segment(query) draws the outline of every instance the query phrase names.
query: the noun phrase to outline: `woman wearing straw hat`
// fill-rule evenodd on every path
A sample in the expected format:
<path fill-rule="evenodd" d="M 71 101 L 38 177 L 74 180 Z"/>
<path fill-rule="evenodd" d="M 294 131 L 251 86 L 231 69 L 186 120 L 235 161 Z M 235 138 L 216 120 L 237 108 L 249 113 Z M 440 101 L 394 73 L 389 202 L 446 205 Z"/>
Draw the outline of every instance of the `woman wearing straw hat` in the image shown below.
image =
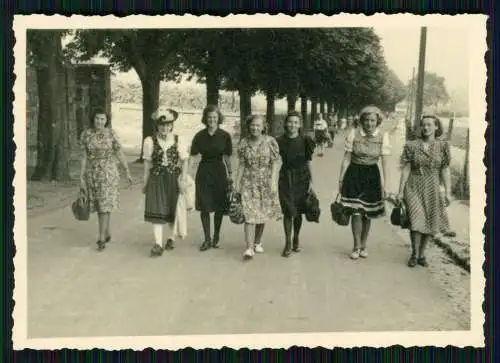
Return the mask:
<path fill-rule="evenodd" d="M 183 188 L 183 181 L 186 180 L 189 154 L 187 148 L 177 135 L 173 133 L 174 123 L 178 117 L 178 113 L 170 108 L 163 111 L 158 110 L 151 116 L 156 122 L 156 133 L 151 137 L 147 137 L 144 141 L 144 179 L 143 192 L 145 196 L 145 208 L 144 217 L 145 221 L 153 224 L 154 244 L 151 250 L 151 257 L 161 256 L 164 249 L 169 250 L 174 249 L 174 233 L 173 228 L 178 197 Z M 168 227 L 168 236 L 165 246 L 163 242 L 163 227 L 166 223 Z"/>
<path fill-rule="evenodd" d="M 384 196 L 385 194 L 378 163 L 381 159 L 383 179 L 385 183 L 388 179 L 388 171 L 385 157 L 390 154 L 391 149 L 388 134 L 380 131 L 379 127 L 383 119 L 381 111 L 376 106 L 368 106 L 361 110 L 359 117 L 360 127 L 351 129 L 346 138 L 344 159 L 341 165 L 339 184 L 339 189 L 341 196 L 340 202 L 348 214 L 351 214 L 351 222 L 354 244 L 350 259 L 367 258 L 368 254 L 366 248 L 366 244 L 371 224 L 371 219 L 379 217 L 385 214 Z"/>

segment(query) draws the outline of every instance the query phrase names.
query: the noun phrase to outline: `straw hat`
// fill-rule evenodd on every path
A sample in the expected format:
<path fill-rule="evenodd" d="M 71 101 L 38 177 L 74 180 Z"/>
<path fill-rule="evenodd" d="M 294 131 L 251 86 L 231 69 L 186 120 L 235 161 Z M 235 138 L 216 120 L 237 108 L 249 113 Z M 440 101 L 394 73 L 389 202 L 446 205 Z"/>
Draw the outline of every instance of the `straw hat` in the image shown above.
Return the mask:
<path fill-rule="evenodd" d="M 165 108 L 159 108 L 152 114 L 151 118 L 157 122 L 157 124 L 170 123 L 172 123 L 176 121 L 179 115 L 178 112 L 172 109 L 168 108 L 164 109 Z"/>

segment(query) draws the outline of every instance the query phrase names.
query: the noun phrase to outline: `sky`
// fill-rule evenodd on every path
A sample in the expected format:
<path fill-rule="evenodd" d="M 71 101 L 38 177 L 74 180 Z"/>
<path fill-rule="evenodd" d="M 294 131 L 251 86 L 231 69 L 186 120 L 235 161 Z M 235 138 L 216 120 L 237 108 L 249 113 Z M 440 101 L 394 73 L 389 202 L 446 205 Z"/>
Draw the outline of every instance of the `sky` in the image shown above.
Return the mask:
<path fill-rule="evenodd" d="M 450 94 L 455 90 L 466 90 L 468 86 L 469 71 L 468 56 L 468 34 L 466 28 L 434 27 L 429 27 L 427 31 L 426 58 L 425 69 L 429 72 L 433 72 L 445 78 L 445 84 Z M 375 27 L 374 29 L 381 39 L 381 43 L 388 66 L 398 75 L 405 84 L 411 78 L 413 66 L 418 72 L 418 59 L 420 39 L 420 28 L 385 28 Z"/>

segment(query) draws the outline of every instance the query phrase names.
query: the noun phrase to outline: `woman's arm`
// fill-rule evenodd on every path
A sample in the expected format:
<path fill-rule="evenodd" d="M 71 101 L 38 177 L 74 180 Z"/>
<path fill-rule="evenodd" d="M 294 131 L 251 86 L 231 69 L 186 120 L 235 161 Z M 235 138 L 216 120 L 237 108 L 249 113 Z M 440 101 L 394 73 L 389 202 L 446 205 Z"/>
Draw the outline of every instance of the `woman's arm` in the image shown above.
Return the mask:
<path fill-rule="evenodd" d="M 122 166 L 126 172 L 127 176 L 130 176 L 130 171 L 129 169 L 127 160 L 125 155 L 121 147 L 120 147 L 118 151 L 117 152 L 117 156 Z"/>
<path fill-rule="evenodd" d="M 85 176 L 87 161 L 87 152 L 84 148 L 83 153 L 83 155 L 81 164 L 80 181 L 81 187 L 87 188 L 86 187 L 86 181 Z"/>
<path fill-rule="evenodd" d="M 398 195 L 398 199 L 402 199 L 403 197 L 405 187 L 410 174 L 411 169 L 411 165 L 410 163 L 406 163 L 403 167 L 401 171 L 401 175 L 400 179 Z"/>
<path fill-rule="evenodd" d="M 343 180 L 345 173 L 347 169 L 350 164 L 351 160 L 351 152 L 346 151 L 344 155 L 343 161 L 342 161 L 340 170 L 339 181 L 339 192 L 341 191 L 342 187 Z"/>
<path fill-rule="evenodd" d="M 143 182 L 143 186 L 142 190 L 145 194 L 150 174 L 151 164 L 149 160 L 144 160 L 144 165 Z"/>
<path fill-rule="evenodd" d="M 382 172 L 383 181 L 382 190 L 383 194 L 385 194 L 390 190 L 389 186 L 390 186 L 389 178 L 389 174 L 388 159 L 387 161 L 388 156 L 384 155 L 381 156 Z M 384 196 L 387 197 L 387 195 Z"/>
<path fill-rule="evenodd" d="M 229 155 L 223 155 L 223 159 L 226 169 L 227 175 L 230 180 L 232 180 L 232 173 L 231 156 Z"/>
<path fill-rule="evenodd" d="M 444 187 L 446 196 L 449 197 L 451 194 L 451 182 L 450 169 L 449 167 L 445 167 L 441 169 L 440 174 L 441 179 Z"/>

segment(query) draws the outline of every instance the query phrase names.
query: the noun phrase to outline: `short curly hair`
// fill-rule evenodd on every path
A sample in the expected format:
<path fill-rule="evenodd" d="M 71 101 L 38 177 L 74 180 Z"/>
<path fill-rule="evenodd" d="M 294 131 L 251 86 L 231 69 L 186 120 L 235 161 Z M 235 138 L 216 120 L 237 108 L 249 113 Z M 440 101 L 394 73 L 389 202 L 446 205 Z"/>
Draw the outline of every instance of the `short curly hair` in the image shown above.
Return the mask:
<path fill-rule="evenodd" d="M 376 114 L 377 118 L 377 127 L 381 125 L 383 118 L 381 111 L 375 106 L 368 106 L 364 108 L 360 111 L 359 118 L 359 125 L 363 125 L 366 119 L 366 116 L 370 114 Z"/>
<path fill-rule="evenodd" d="M 428 118 L 433 119 L 436 127 L 435 136 L 435 138 L 438 138 L 442 136 L 443 134 L 443 126 L 441 121 L 437 116 L 433 115 L 423 115 L 421 118 L 420 123 L 420 127 L 421 127 L 424 120 L 424 119 Z M 420 128 L 420 137 L 422 137 L 422 131 Z"/>
<path fill-rule="evenodd" d="M 90 122 L 91 127 L 94 128 L 95 128 L 95 118 L 99 113 L 99 115 L 104 114 L 106 117 L 106 122 L 105 127 L 109 127 L 111 122 L 111 120 L 110 116 L 104 108 L 100 107 L 97 107 L 92 110 L 92 112 Z"/>
<path fill-rule="evenodd" d="M 212 112 L 216 112 L 218 115 L 218 125 L 222 124 L 224 120 L 224 117 L 220 110 L 217 106 L 213 105 L 207 105 L 204 109 L 201 121 L 206 127 L 207 123 L 208 114 Z"/>
<path fill-rule="evenodd" d="M 245 130 L 247 134 L 250 134 L 250 126 L 253 121 L 258 118 L 262 119 L 263 123 L 263 129 L 262 134 L 266 134 L 267 132 L 267 123 L 265 117 L 261 116 L 263 115 L 254 114 L 250 114 L 245 120 Z"/>

